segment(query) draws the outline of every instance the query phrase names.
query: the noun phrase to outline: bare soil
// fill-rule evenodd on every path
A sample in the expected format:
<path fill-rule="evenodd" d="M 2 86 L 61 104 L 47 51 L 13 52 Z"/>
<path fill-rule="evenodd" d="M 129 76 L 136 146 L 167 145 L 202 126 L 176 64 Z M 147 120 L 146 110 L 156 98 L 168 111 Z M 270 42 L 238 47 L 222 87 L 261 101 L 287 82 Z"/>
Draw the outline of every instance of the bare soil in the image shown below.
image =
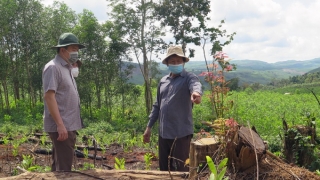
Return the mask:
<path fill-rule="evenodd" d="M 124 150 L 121 145 L 114 143 L 107 147 L 104 153 L 98 148 L 96 156 L 98 159 L 94 160 L 93 156 L 95 153 L 91 146 L 89 152 L 89 157 L 77 157 L 75 154 L 73 167 L 75 171 L 89 169 L 85 166 L 89 164 L 94 165 L 94 168 L 100 169 L 104 169 L 108 170 L 115 169 L 115 156 L 119 159 L 125 158 L 125 170 L 146 170 L 146 164 L 143 156 L 147 153 L 151 153 L 139 148 L 134 148 L 130 150 Z M 49 154 L 36 153 L 38 149 L 45 150 L 45 148 L 39 146 L 39 143 L 28 142 L 20 145 L 18 155 L 14 156 L 13 153 L 13 146 L 9 144 L 9 145 L 0 144 L 0 179 L 4 177 L 9 177 L 17 174 L 17 169 L 19 174 L 24 172 L 21 170 L 21 166 L 23 159 L 23 155 L 31 155 L 34 159 L 34 164 L 45 167 L 46 166 L 51 166 L 51 155 Z M 154 154 L 151 163 L 150 170 L 158 170 L 158 161 Z M 83 149 L 80 149 L 79 152 L 83 152 Z"/>
<path fill-rule="evenodd" d="M 86 163 L 94 164 L 96 170 L 87 170 L 92 171 L 97 175 L 100 175 L 95 171 L 104 172 L 113 172 L 114 168 L 114 160 L 116 156 L 118 159 L 124 158 L 126 162 L 125 167 L 129 174 L 136 174 L 129 179 L 146 179 L 141 171 L 146 171 L 146 168 L 144 158 L 145 150 L 140 148 L 134 148 L 129 151 L 124 151 L 122 147 L 118 144 L 113 144 L 108 146 L 104 154 L 102 154 L 102 151 L 97 151 L 97 157 L 104 157 L 103 159 L 94 161 L 92 158 L 85 158 L 75 157 L 74 169 L 83 172 L 88 172 L 84 168 Z M 228 172 L 225 174 L 232 180 L 254 180 L 252 179 L 269 180 L 320 180 L 320 176 L 303 168 L 293 165 L 288 164 L 271 156 L 267 155 L 257 166 L 254 166 L 243 172 L 230 173 Z M 23 177 L 23 175 L 31 175 L 16 167 L 20 167 L 23 160 L 22 155 L 29 155 L 35 158 L 34 163 L 41 166 L 51 166 L 51 155 L 41 154 L 35 153 L 35 150 L 40 148 L 39 144 L 30 142 L 19 145 L 19 152 L 17 156 L 13 156 L 12 152 L 13 148 L 11 145 L 0 144 L 0 179 L 7 179 L 17 177 Z M 44 178 L 51 179 L 47 177 L 52 176 L 52 172 L 48 173 L 37 173 L 37 175 L 33 174 L 31 179 L 40 179 Z M 208 169 L 204 169 L 199 175 L 198 179 L 208 179 L 210 173 Z M 158 159 L 153 158 L 151 168 L 150 170 L 158 171 Z M 94 150 L 89 150 L 89 154 L 94 154 Z M 181 177 L 180 179 L 189 179 L 186 177 Z M 113 179 L 118 179 L 119 175 Z M 139 178 L 139 173 L 141 174 L 140 178 Z M 167 175 L 169 180 L 171 178 Z"/>

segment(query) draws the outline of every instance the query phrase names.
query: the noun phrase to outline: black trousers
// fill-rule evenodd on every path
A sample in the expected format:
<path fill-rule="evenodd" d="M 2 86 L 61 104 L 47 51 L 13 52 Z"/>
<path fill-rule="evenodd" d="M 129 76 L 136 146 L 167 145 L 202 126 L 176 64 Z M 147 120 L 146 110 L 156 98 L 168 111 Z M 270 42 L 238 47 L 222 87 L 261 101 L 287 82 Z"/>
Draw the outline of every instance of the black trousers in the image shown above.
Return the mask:
<path fill-rule="evenodd" d="M 170 166 L 170 171 L 181 171 L 188 172 L 189 168 L 185 165 L 185 160 L 189 158 L 190 144 L 190 143 L 193 136 L 192 134 L 181 138 L 173 139 L 163 139 L 160 135 L 159 138 L 159 163 L 160 171 L 168 171 L 169 169 Z M 168 163 L 170 159 L 170 164 L 168 164 Z M 170 153 L 171 150 L 171 155 Z"/>

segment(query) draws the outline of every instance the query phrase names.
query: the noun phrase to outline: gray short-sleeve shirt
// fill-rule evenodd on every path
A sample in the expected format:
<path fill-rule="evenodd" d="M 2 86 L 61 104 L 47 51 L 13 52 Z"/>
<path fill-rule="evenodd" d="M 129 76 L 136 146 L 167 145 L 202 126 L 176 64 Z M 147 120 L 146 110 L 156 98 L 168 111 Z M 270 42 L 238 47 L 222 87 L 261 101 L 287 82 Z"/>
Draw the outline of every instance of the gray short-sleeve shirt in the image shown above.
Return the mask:
<path fill-rule="evenodd" d="M 45 65 L 42 75 L 43 89 L 45 93 L 50 90 L 55 91 L 55 97 L 57 102 L 60 115 L 65 126 L 68 131 L 72 131 L 80 129 L 84 126 L 83 125 L 80 115 L 80 101 L 75 80 L 71 72 L 71 66 L 58 55 L 56 57 Z M 55 122 L 49 111 L 45 99 L 44 101 L 44 130 L 47 132 L 57 132 L 57 127 Z"/>

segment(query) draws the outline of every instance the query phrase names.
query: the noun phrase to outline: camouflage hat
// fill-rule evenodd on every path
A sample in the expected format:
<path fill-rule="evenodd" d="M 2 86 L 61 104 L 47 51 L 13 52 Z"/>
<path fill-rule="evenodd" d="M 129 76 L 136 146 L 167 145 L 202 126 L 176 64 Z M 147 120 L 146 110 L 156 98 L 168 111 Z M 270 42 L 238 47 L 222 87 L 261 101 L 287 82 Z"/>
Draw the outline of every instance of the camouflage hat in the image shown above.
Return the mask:
<path fill-rule="evenodd" d="M 79 47 L 79 49 L 85 48 L 85 46 L 79 43 L 78 40 L 78 39 L 74 34 L 70 33 L 62 33 L 64 34 L 60 35 L 58 42 L 58 45 L 52 47 L 52 49 L 57 49 L 55 48 L 63 47 L 71 45 L 78 45 Z"/>

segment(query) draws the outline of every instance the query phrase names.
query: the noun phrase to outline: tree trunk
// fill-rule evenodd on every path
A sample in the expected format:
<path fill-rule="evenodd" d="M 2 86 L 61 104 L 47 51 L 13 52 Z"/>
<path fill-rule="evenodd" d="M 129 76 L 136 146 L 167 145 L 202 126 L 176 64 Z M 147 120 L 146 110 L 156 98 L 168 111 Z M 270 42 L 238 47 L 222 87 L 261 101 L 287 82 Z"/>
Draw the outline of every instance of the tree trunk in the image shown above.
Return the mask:
<path fill-rule="evenodd" d="M 151 111 L 152 106 L 151 101 L 152 100 L 151 89 L 149 79 L 149 65 L 147 57 L 147 53 L 145 41 L 145 36 L 144 38 L 145 33 L 144 29 L 146 25 L 146 9 L 143 9 L 142 11 L 141 24 L 141 42 L 142 46 L 143 62 L 143 70 L 145 86 L 145 94 L 146 110 L 146 114 L 149 115 Z M 145 0 L 141 0 L 141 2 L 142 8 L 145 4 Z"/>
<path fill-rule="evenodd" d="M 3 91 L 4 89 L 5 104 L 6 108 L 5 106 L 7 113 L 9 113 L 9 108 L 10 110 L 9 103 L 9 93 L 7 88 L 7 84 L 5 80 L 3 82 L 2 80 Z"/>
<path fill-rule="evenodd" d="M 0 85 L 0 103 L 1 109 L 0 110 L 3 111 L 4 111 L 4 103 L 3 102 L 2 89 Z"/>
<path fill-rule="evenodd" d="M 29 94 L 31 103 L 31 107 L 35 107 L 36 101 L 36 96 L 35 98 L 34 93 L 35 95 L 32 83 L 32 79 L 29 66 L 29 59 L 27 56 L 26 61 L 26 67 L 28 83 L 30 89 Z"/>
<path fill-rule="evenodd" d="M 316 127 L 314 124 L 310 123 L 310 124 L 306 126 L 302 125 L 297 125 L 290 127 L 287 124 L 285 119 L 283 119 L 284 139 L 283 138 L 284 146 L 284 155 L 288 163 L 298 164 L 298 165 L 302 167 L 306 167 L 310 166 L 313 160 L 311 155 L 309 154 L 313 154 L 314 150 L 315 149 L 312 148 L 316 146 L 309 146 L 309 144 L 315 144 L 316 134 Z M 310 137 L 307 142 L 302 143 L 302 139 L 307 139 L 307 137 Z"/>

